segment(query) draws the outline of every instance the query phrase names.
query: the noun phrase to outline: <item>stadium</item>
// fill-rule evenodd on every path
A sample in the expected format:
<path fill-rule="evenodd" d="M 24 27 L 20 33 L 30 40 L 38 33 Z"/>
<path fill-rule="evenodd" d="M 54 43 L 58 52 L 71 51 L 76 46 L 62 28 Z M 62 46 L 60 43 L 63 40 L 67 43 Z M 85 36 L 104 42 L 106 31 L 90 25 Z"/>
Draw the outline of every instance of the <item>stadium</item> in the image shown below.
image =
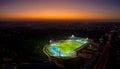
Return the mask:
<path fill-rule="evenodd" d="M 81 50 L 82 49 L 88 45 L 90 40 L 87 38 L 83 38 L 75 37 L 73 34 L 72 36 L 66 39 L 58 40 L 54 41 L 50 40 L 50 44 L 46 45 L 43 49 L 44 53 L 49 57 L 64 58 L 73 58 L 77 57 L 77 51 Z"/>

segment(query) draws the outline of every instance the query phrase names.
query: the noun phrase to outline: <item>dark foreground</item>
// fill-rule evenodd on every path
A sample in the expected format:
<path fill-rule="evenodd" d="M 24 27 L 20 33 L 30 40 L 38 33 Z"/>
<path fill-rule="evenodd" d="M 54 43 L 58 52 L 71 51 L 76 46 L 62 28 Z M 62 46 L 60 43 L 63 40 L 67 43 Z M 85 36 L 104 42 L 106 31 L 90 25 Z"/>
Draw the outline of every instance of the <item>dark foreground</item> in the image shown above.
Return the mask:
<path fill-rule="evenodd" d="M 44 23 L 39 25 L 37 21 L 35 24 L 37 25 L 32 25 L 32 23 L 26 24 L 22 23 L 18 23 L 21 25 L 19 25 L 13 22 L 12 21 L 10 25 L 9 23 L 4 24 L 4 22 L 1 22 L 0 27 L 0 69 L 16 69 L 14 68 L 21 69 L 61 69 L 61 68 L 57 66 L 54 62 L 50 62 L 47 57 L 43 52 L 42 47 L 43 49 L 44 45 L 48 44 L 50 39 L 59 38 L 68 37 L 74 34 L 75 36 L 80 37 L 87 37 L 92 39 L 96 42 L 100 44 L 99 54 L 100 53 L 102 53 L 104 49 L 105 45 L 108 40 L 108 35 L 109 37 L 110 32 L 114 30 L 112 37 L 111 44 L 110 42 L 110 47 L 106 64 L 105 69 L 118 69 L 120 68 L 119 64 L 120 66 L 120 51 L 119 53 L 120 48 L 119 47 L 120 35 L 119 31 L 120 27 L 120 23 L 116 23 L 112 22 L 111 23 L 107 22 L 108 23 L 103 22 L 99 23 L 93 23 L 81 24 L 76 22 L 74 23 L 60 24 L 55 24 L 53 23 L 52 25 L 46 24 Z M 87 69 L 93 69 L 95 65 L 98 61 L 101 55 L 98 55 L 94 62 L 89 65 Z M 78 68 L 73 68 L 70 66 L 67 68 L 78 69 L 79 69 L 79 61 L 75 64 Z"/>

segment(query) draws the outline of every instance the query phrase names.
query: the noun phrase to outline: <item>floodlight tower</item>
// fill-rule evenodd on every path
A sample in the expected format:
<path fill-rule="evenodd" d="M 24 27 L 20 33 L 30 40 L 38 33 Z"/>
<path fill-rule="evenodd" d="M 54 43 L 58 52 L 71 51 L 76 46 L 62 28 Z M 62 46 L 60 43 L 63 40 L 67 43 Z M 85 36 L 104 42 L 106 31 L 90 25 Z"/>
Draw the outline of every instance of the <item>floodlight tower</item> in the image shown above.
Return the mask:
<path fill-rule="evenodd" d="M 52 40 L 48 41 L 51 43 L 52 43 Z"/>
<path fill-rule="evenodd" d="M 88 40 L 88 38 L 85 39 Z"/>
<path fill-rule="evenodd" d="M 71 38 L 74 38 L 76 36 L 72 35 Z"/>

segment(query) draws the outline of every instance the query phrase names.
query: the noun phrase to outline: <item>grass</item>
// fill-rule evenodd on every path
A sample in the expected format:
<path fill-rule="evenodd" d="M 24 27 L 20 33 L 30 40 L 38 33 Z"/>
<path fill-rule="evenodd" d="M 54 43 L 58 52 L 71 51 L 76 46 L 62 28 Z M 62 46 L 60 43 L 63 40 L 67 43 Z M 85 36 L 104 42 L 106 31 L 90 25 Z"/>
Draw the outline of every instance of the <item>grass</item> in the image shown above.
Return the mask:
<path fill-rule="evenodd" d="M 82 44 L 70 41 L 62 41 L 64 42 L 60 43 L 56 46 L 55 47 L 64 54 L 70 53 L 71 52 L 77 48 L 78 48 L 84 44 Z"/>

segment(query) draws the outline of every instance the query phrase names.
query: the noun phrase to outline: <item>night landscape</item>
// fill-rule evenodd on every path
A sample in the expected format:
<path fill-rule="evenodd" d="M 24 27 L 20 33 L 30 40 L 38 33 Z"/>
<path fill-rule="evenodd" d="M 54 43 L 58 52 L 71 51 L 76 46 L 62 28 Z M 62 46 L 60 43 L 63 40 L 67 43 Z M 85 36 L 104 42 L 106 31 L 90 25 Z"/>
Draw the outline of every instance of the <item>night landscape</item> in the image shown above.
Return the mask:
<path fill-rule="evenodd" d="M 101 0 L 49 0 L 0 0 L 0 69 L 120 69 L 120 42 L 119 44 L 120 38 L 120 5 L 120 1 L 118 0 L 105 0 L 107 1 Z"/>

